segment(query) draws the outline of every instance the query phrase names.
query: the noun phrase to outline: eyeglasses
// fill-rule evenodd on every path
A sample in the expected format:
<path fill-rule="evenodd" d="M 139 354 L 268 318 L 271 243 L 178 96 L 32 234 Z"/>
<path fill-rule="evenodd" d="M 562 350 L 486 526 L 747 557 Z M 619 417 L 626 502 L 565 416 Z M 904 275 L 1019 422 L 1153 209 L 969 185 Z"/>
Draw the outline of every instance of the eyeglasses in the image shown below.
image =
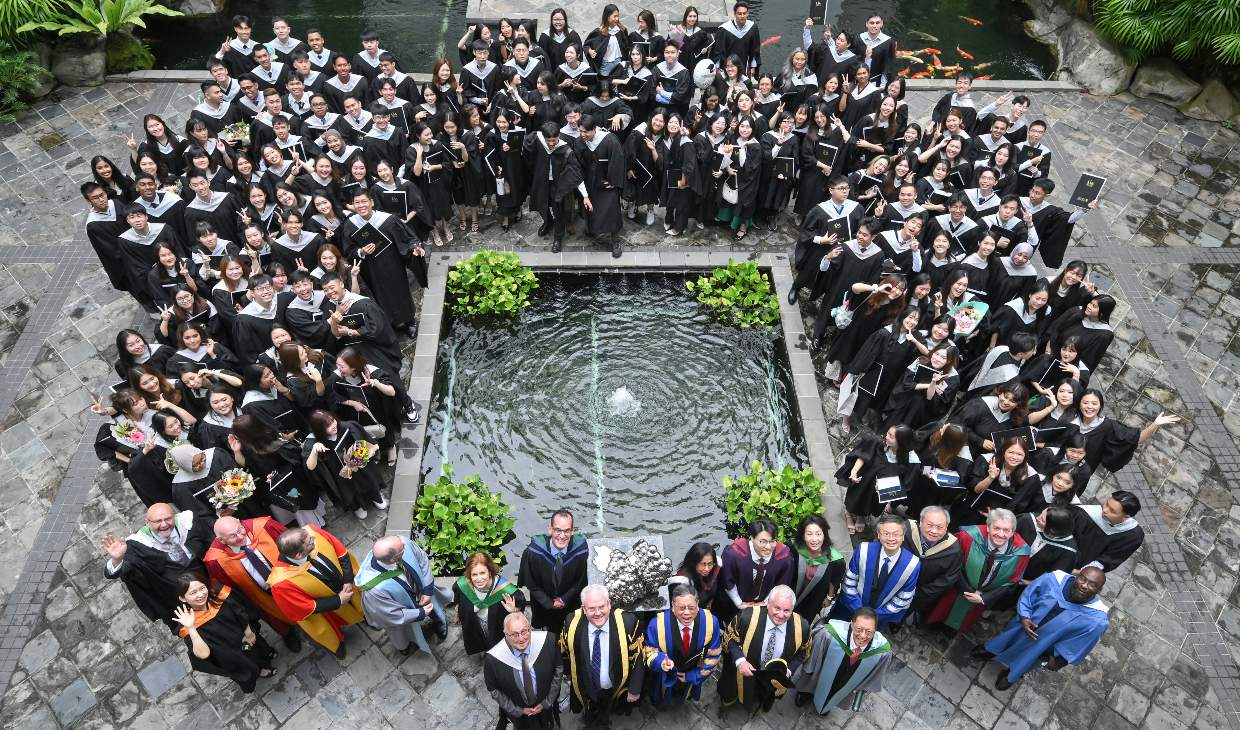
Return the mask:
<path fill-rule="evenodd" d="M 551 527 L 549 531 L 553 534 L 564 535 L 569 535 L 575 533 L 575 528 L 569 528 L 568 529 Z"/>
<path fill-rule="evenodd" d="M 505 636 L 513 639 L 526 638 L 531 635 L 531 629 L 525 629 L 520 631 L 514 632 L 505 632 Z"/>

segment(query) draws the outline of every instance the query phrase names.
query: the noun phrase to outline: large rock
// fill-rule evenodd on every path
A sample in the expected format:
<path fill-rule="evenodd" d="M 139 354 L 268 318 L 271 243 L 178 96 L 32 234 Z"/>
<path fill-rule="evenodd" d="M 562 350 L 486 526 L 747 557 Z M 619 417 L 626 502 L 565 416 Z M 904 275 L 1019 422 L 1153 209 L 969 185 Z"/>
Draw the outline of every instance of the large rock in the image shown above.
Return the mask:
<path fill-rule="evenodd" d="M 107 72 L 112 73 L 124 73 L 136 70 L 144 70 L 153 68 L 155 59 L 153 55 L 139 39 L 130 33 L 123 31 L 118 31 L 107 35 Z"/>
<path fill-rule="evenodd" d="M 1114 95 L 1127 89 L 1134 73 L 1135 65 L 1130 63 L 1107 41 L 1102 38 L 1091 24 L 1075 17 L 1055 38 L 1059 48 L 1059 77 L 1073 82 L 1095 94 Z"/>
<path fill-rule="evenodd" d="M 1206 81 L 1200 92 L 1194 98 L 1178 107 L 1181 112 L 1187 116 L 1202 120 L 1219 122 L 1240 117 L 1240 105 L 1233 94 L 1219 80 L 1211 78 Z"/>
<path fill-rule="evenodd" d="M 1134 75 L 1130 89 L 1133 94 L 1139 97 L 1152 99 L 1178 107 L 1195 97 L 1202 89 L 1201 85 L 1186 75 L 1174 61 L 1159 58 L 1149 60 L 1141 64 Z"/>
<path fill-rule="evenodd" d="M 169 7 L 181 11 L 186 17 L 205 16 L 212 15 L 223 12 L 226 4 L 226 0 L 182 0 L 178 2 L 169 3 Z"/>
<path fill-rule="evenodd" d="M 52 47 L 46 43 L 40 42 L 33 45 L 30 50 L 35 54 L 34 63 L 45 72 L 40 77 L 38 85 L 29 92 L 29 96 L 33 99 L 41 98 L 51 93 L 56 85 L 56 79 L 51 72 L 51 62 L 53 51 Z"/>
<path fill-rule="evenodd" d="M 102 35 L 93 35 L 82 32 L 60 37 L 53 52 L 51 69 L 53 74 L 60 83 L 71 86 L 93 86 L 102 84 L 106 70 L 106 38 Z"/>

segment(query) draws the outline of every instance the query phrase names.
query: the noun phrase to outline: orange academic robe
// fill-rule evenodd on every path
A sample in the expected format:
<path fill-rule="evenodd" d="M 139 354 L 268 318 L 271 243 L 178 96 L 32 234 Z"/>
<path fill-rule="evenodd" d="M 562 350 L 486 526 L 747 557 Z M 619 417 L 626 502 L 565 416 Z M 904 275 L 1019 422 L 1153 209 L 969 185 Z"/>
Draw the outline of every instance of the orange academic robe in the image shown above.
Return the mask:
<path fill-rule="evenodd" d="M 242 564 L 243 553 L 234 552 L 220 540 L 215 539 L 202 560 L 209 575 L 217 582 L 241 591 L 258 609 L 264 621 L 282 636 L 288 633 L 292 623 L 276 604 L 271 595 L 257 584 Z M 277 564 L 280 555 L 275 539 L 288 528 L 272 517 L 258 517 L 241 521 L 243 525 L 252 538 L 252 549 L 264 556 L 273 566 Z"/>
<path fill-rule="evenodd" d="M 334 590 L 309 571 L 309 560 L 299 566 L 280 561 L 275 564 L 268 580 L 274 601 L 286 617 L 298 623 L 308 636 L 334 654 L 343 640 L 341 627 L 361 622 L 364 618 L 360 591 L 355 591 L 350 601 L 339 608 L 325 613 L 314 613 L 316 599 L 330 598 L 337 595 L 339 588 Z M 315 539 L 315 548 L 310 557 L 321 556 L 346 577 L 355 575 L 358 567 L 356 559 L 338 539 L 326 531 L 314 526 L 306 526 Z M 347 573 L 342 567 L 346 559 L 350 567 Z"/>

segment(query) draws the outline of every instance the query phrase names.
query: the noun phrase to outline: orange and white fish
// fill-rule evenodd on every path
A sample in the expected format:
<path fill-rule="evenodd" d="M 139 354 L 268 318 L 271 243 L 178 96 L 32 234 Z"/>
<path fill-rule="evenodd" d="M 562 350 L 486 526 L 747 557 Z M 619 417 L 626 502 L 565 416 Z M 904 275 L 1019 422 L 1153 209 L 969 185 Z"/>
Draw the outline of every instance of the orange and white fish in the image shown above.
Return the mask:
<path fill-rule="evenodd" d="M 915 73 L 910 77 L 913 79 L 922 79 L 931 77 L 932 74 L 923 71 Z"/>
<path fill-rule="evenodd" d="M 765 47 L 773 44 L 778 42 L 782 39 L 782 35 L 776 35 L 766 39 L 761 42 L 760 46 Z"/>
<path fill-rule="evenodd" d="M 981 70 L 993 65 L 993 62 L 985 62 L 978 64 L 974 65 L 974 70 Z"/>
<path fill-rule="evenodd" d="M 926 61 L 922 58 L 918 56 L 912 55 L 908 55 L 899 57 L 900 60 L 906 61 L 915 64 L 921 65 L 926 64 Z"/>
<path fill-rule="evenodd" d="M 963 58 L 967 60 L 975 60 L 974 56 L 963 50 L 957 45 L 956 49 L 959 55 Z"/>
<path fill-rule="evenodd" d="M 936 48 L 929 47 L 919 50 L 918 53 L 936 54 L 940 54 L 943 52 Z"/>
<path fill-rule="evenodd" d="M 942 68 L 942 64 L 939 56 L 934 54 L 933 59 L 933 63 L 936 68 Z"/>
<path fill-rule="evenodd" d="M 974 79 L 976 81 L 989 80 L 993 78 L 993 75 L 988 74 L 988 75 L 979 76 Z"/>
<path fill-rule="evenodd" d="M 971 24 L 975 26 L 979 26 L 983 25 L 983 21 L 970 17 L 961 15 L 960 18 Z"/>
<path fill-rule="evenodd" d="M 909 74 L 910 69 L 905 68 L 907 69 L 902 69 L 896 73 L 900 77 L 907 77 Z"/>

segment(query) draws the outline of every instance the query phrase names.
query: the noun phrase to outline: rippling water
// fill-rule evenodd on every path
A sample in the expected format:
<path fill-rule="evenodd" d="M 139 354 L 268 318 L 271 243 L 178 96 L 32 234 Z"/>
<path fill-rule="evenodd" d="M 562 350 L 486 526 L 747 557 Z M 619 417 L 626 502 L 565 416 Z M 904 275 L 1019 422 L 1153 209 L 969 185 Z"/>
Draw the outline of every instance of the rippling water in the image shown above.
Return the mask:
<path fill-rule="evenodd" d="M 780 339 L 775 334 L 740 331 L 714 324 L 686 290 L 680 274 L 542 275 L 533 305 L 508 329 L 475 328 L 466 321 L 450 318 L 441 342 L 423 466 L 423 480 L 437 478 L 442 462 L 452 463 L 456 476 L 478 474 L 512 504 L 518 538 L 508 547 L 515 555 L 558 506 L 570 509 L 586 534 L 659 533 L 675 561 L 693 541 L 723 539 L 721 477 L 746 471 L 751 460 L 800 466 L 807 461 Z M 641 407 L 614 409 L 612 395 L 625 387 Z"/>

